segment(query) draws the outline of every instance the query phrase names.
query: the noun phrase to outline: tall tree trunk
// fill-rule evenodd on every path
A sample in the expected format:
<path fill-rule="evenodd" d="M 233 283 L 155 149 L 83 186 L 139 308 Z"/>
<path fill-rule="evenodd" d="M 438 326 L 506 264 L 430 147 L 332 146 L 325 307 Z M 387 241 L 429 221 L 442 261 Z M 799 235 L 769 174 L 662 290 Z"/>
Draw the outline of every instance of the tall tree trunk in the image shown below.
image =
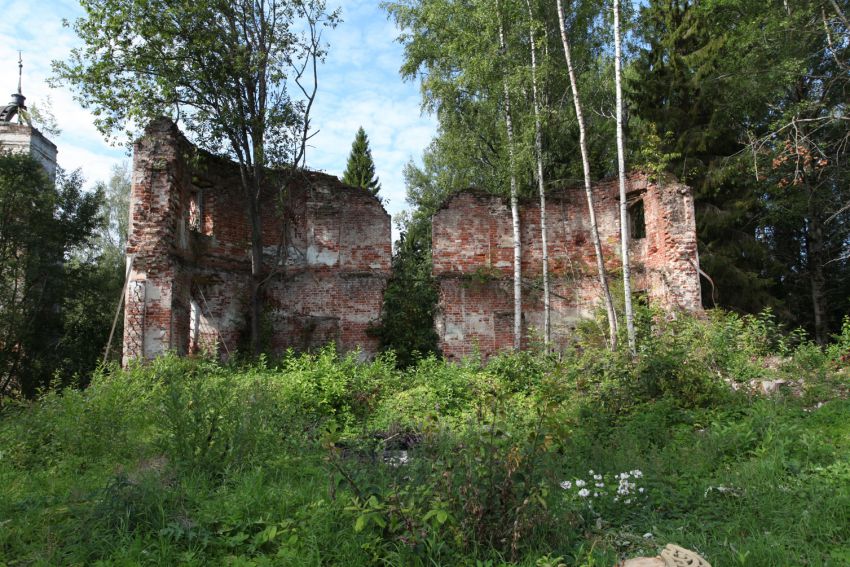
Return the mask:
<path fill-rule="evenodd" d="M 561 0 L 557 0 L 557 6 L 561 36 L 566 60 L 579 130 L 579 141 L 583 167 L 585 191 L 588 204 L 591 235 L 597 262 L 598 276 L 609 323 L 610 346 L 611 350 L 616 350 L 617 344 L 617 325 L 616 316 L 606 274 L 599 235 L 596 221 L 591 184 L 591 179 L 586 137 L 585 125 L 576 78 L 572 62 L 570 47 L 565 25 L 565 18 Z"/>
<path fill-rule="evenodd" d="M 534 19 L 531 0 L 526 0 L 529 17 L 529 35 L 531 51 L 533 104 L 535 117 L 535 148 L 537 164 L 537 172 L 540 203 L 540 214 L 542 257 L 543 292 L 544 310 L 544 326 L 543 331 L 544 341 L 547 346 L 551 341 L 550 293 L 547 228 L 546 215 L 546 204 L 543 162 L 542 133 L 540 103 L 537 85 L 537 71 L 536 42 L 534 30 Z"/>
<path fill-rule="evenodd" d="M 807 232 L 807 258 L 810 283 L 816 342 L 821 345 L 826 344 L 828 336 L 826 317 L 825 278 L 823 271 L 824 260 L 823 255 L 823 231 L 818 214 L 818 211 L 814 204 L 814 196 L 810 193 L 808 203 L 809 226 Z"/>
<path fill-rule="evenodd" d="M 515 156 L 513 138 L 513 127 L 511 115 L 510 94 L 507 76 L 507 72 L 504 73 L 503 83 L 505 98 L 505 120 L 507 132 L 510 174 L 510 198 L 513 228 L 514 272 L 513 282 L 514 292 L 514 349 L 518 351 L 521 347 L 522 327 L 522 301 L 521 244 L 520 223 L 518 205 L 518 193 L 515 168 Z M 499 39 L 501 52 L 506 56 L 507 52 L 503 26 L 500 12 L 499 15 Z"/>
<path fill-rule="evenodd" d="M 243 166 L 240 169 L 242 184 L 246 200 L 246 213 L 250 227 L 250 252 L 251 270 L 249 314 L 249 330 L 250 348 L 252 356 L 259 356 L 261 347 L 260 326 L 262 311 L 261 289 L 263 282 L 263 253 L 262 230 L 259 206 L 260 187 L 261 183 L 253 166 Z"/>
<path fill-rule="evenodd" d="M 262 235 L 259 213 L 259 208 L 256 202 L 249 200 L 251 232 L 251 286 L 250 309 L 250 348 L 253 356 L 259 356 L 261 349 L 261 332 L 260 323 L 262 315 L 262 303 L 261 288 L 263 280 L 263 258 Z"/>
<path fill-rule="evenodd" d="M 629 350 L 632 355 L 636 355 L 636 343 L 631 288 L 629 250 L 628 204 L 626 200 L 626 179 L 623 114 L 622 80 L 622 64 L 620 22 L 619 16 L 620 12 L 619 0 L 614 0 L 613 8 L 614 13 L 615 65 L 616 109 L 619 188 L 620 206 L 621 250 L 625 306 L 625 313 Z"/>

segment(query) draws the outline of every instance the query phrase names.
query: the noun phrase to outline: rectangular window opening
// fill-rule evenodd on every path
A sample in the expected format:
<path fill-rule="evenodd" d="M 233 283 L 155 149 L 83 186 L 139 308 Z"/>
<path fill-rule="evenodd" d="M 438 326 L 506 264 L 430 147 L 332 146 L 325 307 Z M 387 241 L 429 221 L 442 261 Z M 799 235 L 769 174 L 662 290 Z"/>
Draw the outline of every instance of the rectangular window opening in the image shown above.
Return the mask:
<path fill-rule="evenodd" d="M 192 354 L 196 354 L 200 352 L 201 348 L 200 324 L 201 312 L 199 304 L 195 298 L 191 298 L 190 302 L 189 353 Z"/>
<path fill-rule="evenodd" d="M 628 206 L 629 231 L 631 240 L 636 240 L 646 238 L 645 212 L 643 199 L 639 199 Z"/>
<path fill-rule="evenodd" d="M 195 189 L 190 194 L 189 202 L 188 221 L 189 229 L 196 232 L 202 232 L 203 226 L 203 191 L 200 189 Z"/>

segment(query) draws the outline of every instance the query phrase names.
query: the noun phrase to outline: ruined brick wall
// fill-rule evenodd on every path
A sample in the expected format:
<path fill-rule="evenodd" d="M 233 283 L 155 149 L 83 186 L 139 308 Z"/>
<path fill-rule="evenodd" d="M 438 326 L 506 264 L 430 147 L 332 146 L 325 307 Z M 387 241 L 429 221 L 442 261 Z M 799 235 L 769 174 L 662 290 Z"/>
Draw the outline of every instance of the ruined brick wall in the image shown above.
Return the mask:
<path fill-rule="evenodd" d="M 486 356 L 513 346 L 513 251 L 510 207 L 503 199 L 481 192 L 467 191 L 453 196 L 433 218 L 433 273 L 440 283 L 440 298 L 436 324 L 442 350 L 449 359 L 479 352 Z M 646 234 L 630 242 L 634 287 L 667 310 L 701 310 L 696 233 L 692 194 L 688 187 L 674 182 L 654 183 L 639 173 L 629 177 L 628 196 L 636 235 Z M 555 344 L 563 344 L 579 319 L 591 317 L 599 306 L 601 294 L 589 226 L 587 204 L 583 187 L 572 187 L 547 196 L 547 216 L 551 290 L 552 333 Z M 539 202 L 528 202 L 521 205 L 524 345 L 535 339 L 543 325 L 542 260 Z M 617 179 L 596 183 L 593 188 L 598 227 L 607 269 L 614 285 L 621 278 L 619 204 Z M 641 232 L 639 210 L 642 205 L 644 225 Z"/>
<path fill-rule="evenodd" d="M 250 290 L 250 232 L 237 165 L 193 148 L 170 121 L 163 119 L 152 123 L 134 149 L 128 262 L 132 262 L 126 295 L 124 359 L 151 358 L 169 350 L 182 354 L 206 350 L 224 356 L 247 343 Z M 365 332 L 380 316 L 385 285 L 391 270 L 390 219 L 378 200 L 364 190 L 343 185 L 336 177 L 309 171 L 289 179 L 285 193 L 279 191 L 283 173 L 269 172 L 261 201 L 265 270 L 274 274 L 264 287 L 263 341 L 270 351 L 281 352 L 287 348 L 308 349 L 334 341 L 341 350 L 361 348 L 366 356 L 377 352 L 377 342 Z"/>

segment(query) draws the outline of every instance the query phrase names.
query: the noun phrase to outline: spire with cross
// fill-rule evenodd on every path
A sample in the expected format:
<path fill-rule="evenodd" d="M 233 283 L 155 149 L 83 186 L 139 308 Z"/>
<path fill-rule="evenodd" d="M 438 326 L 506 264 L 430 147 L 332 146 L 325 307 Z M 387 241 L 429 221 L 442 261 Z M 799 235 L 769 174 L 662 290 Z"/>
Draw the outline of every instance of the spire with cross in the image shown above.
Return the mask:
<path fill-rule="evenodd" d="M 26 98 L 22 93 L 22 68 L 23 68 L 21 51 L 19 51 L 18 67 L 19 72 L 17 93 L 12 94 L 12 101 L 8 104 L 0 109 L 0 122 L 11 122 L 17 115 L 20 123 L 22 118 L 22 112 L 27 110 L 25 103 Z"/>

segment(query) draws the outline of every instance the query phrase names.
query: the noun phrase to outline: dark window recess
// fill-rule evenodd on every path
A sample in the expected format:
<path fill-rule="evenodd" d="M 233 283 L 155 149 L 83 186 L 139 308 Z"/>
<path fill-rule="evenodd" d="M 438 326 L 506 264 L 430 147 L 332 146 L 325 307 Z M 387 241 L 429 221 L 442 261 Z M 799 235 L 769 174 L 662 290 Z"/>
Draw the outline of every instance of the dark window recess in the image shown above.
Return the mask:
<path fill-rule="evenodd" d="M 203 194 L 202 190 L 192 191 L 190 195 L 189 206 L 189 217 L 188 222 L 190 231 L 202 232 L 203 226 Z"/>
<path fill-rule="evenodd" d="M 628 208 L 628 213 L 630 233 L 631 239 L 642 239 L 646 237 L 645 211 L 643 199 L 639 199 L 633 203 Z"/>

